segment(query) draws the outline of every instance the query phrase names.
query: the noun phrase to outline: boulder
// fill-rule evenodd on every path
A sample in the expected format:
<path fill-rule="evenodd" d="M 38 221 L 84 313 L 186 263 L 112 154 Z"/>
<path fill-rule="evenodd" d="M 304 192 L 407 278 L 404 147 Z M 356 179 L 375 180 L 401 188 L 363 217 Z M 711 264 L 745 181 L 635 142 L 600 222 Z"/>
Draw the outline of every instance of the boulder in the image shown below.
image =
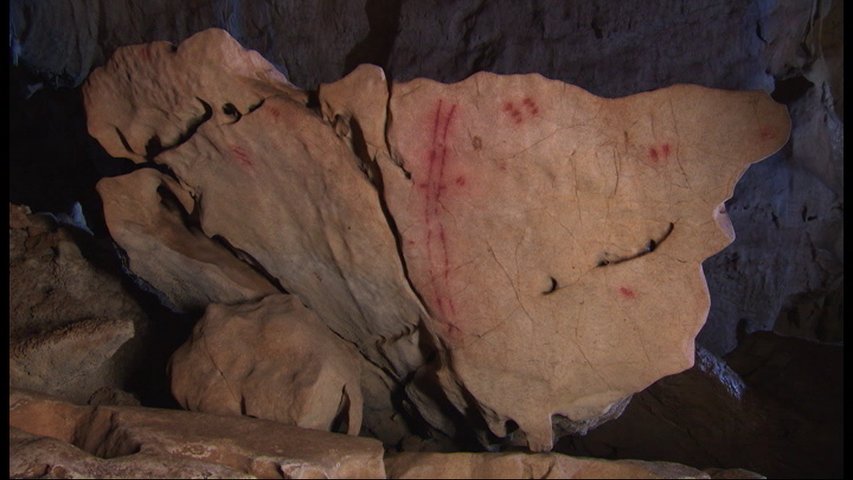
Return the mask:
<path fill-rule="evenodd" d="M 192 337 L 173 354 L 169 365 L 173 395 L 183 407 L 190 410 L 225 415 L 245 415 L 301 427 L 328 431 L 339 428 L 352 435 L 357 435 L 361 427 L 363 399 L 360 384 L 360 357 L 355 348 L 334 335 L 315 315 L 291 295 L 270 295 L 259 301 L 233 306 L 211 304 L 195 328 Z M 343 424 L 336 428 L 336 420 Z"/>
<path fill-rule="evenodd" d="M 204 476 L 221 478 L 385 478 L 382 445 L 376 440 L 304 429 L 258 419 L 139 407 L 115 406 L 85 407 L 73 405 L 54 398 L 13 389 L 10 395 L 10 445 L 14 460 L 10 466 L 10 475 L 51 475 L 55 478 L 69 475 L 144 478 L 156 477 L 193 478 Z"/>
<path fill-rule="evenodd" d="M 323 118 L 308 107 L 307 97 L 256 53 L 243 50 L 227 33 L 212 28 L 173 48 L 164 42 L 119 49 L 107 66 L 92 73 L 84 89 L 90 132 L 113 155 L 167 166 L 186 190 L 205 236 L 222 238 L 251 257 L 314 312 L 325 324 L 398 381 L 419 368 L 434 370 L 443 394 L 455 410 L 482 418 L 489 434 L 502 438 L 516 425 L 515 440 L 537 451 L 552 449 L 554 420 L 559 434 L 583 433 L 604 419 L 618 416 L 628 397 L 660 378 L 692 366 L 694 338 L 708 315 L 709 295 L 700 264 L 735 237 L 723 205 L 747 166 L 776 152 L 787 141 L 791 124 L 785 109 L 760 92 L 733 92 L 683 85 L 618 99 L 602 99 L 574 86 L 540 76 L 479 73 L 454 85 L 422 79 L 388 85 L 381 69 L 366 66 L 319 92 Z M 434 350 L 438 353 L 428 366 L 423 359 Z"/>
<path fill-rule="evenodd" d="M 107 387 L 121 389 L 132 372 L 138 341 L 133 340 L 143 334 L 148 319 L 133 297 L 122 287 L 120 277 L 106 272 L 85 258 L 77 242 L 93 243 L 88 234 L 69 226 L 61 226 L 49 216 L 32 214 L 27 207 L 10 204 L 10 367 L 10 385 L 35 390 L 63 397 L 72 401 L 86 403 L 97 390 Z"/>

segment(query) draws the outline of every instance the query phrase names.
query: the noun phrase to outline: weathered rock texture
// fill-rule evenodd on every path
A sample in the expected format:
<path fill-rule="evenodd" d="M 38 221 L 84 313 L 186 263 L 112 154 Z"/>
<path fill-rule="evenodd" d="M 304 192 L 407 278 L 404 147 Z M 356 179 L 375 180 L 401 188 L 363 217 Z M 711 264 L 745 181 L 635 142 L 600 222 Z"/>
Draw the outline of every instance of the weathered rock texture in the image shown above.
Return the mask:
<path fill-rule="evenodd" d="M 403 453 L 385 458 L 388 478 L 410 479 L 447 478 L 515 478 L 526 479 L 561 478 L 582 479 L 605 478 L 646 479 L 667 478 L 766 478 L 753 472 L 742 470 L 715 470 L 710 474 L 697 469 L 674 463 L 627 460 L 612 461 L 587 458 L 578 458 L 557 454 L 493 453 L 455 453 L 451 454 L 431 453 Z M 731 477 L 726 474 L 737 474 Z"/>
<path fill-rule="evenodd" d="M 840 301 L 840 273 L 824 263 L 843 264 L 840 222 L 843 177 L 840 153 L 842 89 L 842 1 L 735 0 L 723 3 L 712 0 L 683 2 L 607 1 L 570 2 L 556 7 L 547 1 L 463 0 L 452 2 L 371 2 L 330 0 L 316 5 L 290 0 L 239 2 L 204 0 L 195 2 L 63 0 L 49 3 L 33 0 L 13 0 L 10 5 L 10 48 L 22 94 L 48 85 L 79 86 L 93 67 L 101 66 L 118 46 L 161 40 L 179 42 L 208 27 L 225 28 L 247 48 L 256 49 L 299 86 L 309 88 L 341 78 L 362 62 L 379 65 L 397 82 L 422 77 L 448 82 L 459 81 L 480 70 L 506 74 L 536 72 L 610 98 L 682 83 L 694 83 L 715 88 L 765 90 L 792 107 L 793 126 L 810 125 L 779 157 L 750 168 L 727 207 L 740 237 L 727 249 L 704 264 L 713 303 L 699 342 L 720 356 L 735 348 L 738 324 L 747 331 L 772 329 L 777 318 L 790 312 L 812 328 L 797 327 L 795 333 L 837 342 L 840 316 L 824 313 Z M 84 151 L 85 131 L 75 90 L 41 92 L 27 102 L 14 100 L 12 196 L 43 208 L 91 195 L 86 176 L 98 176 L 90 162 L 100 152 Z M 94 216 L 100 208 L 93 199 L 86 214 Z M 823 258 L 817 263 L 811 252 Z"/>
<path fill-rule="evenodd" d="M 50 2 L 14 0 L 10 3 L 10 54 L 17 67 L 11 68 L 10 199 L 41 210 L 60 211 L 80 199 L 90 220 L 97 221 L 101 208 L 92 188 L 97 177 L 115 174 L 126 167 L 110 158 L 87 137 L 79 89 L 44 89 L 25 99 L 34 90 L 53 85 L 78 86 L 93 67 L 102 65 L 117 46 L 160 40 L 179 42 L 196 32 L 214 26 L 225 28 L 246 47 L 258 50 L 296 84 L 308 88 L 340 78 L 361 62 L 379 64 L 396 81 L 422 77 L 454 82 L 480 70 L 502 73 L 538 73 L 580 86 L 595 94 L 612 97 L 689 81 L 716 88 L 748 89 L 760 87 L 790 107 L 795 134 L 789 148 L 747 170 L 726 207 L 739 236 L 733 244 L 703 264 L 712 299 L 709 317 L 697 341 L 720 356 L 736 347 L 736 330 L 774 329 L 823 341 L 840 341 L 843 301 L 841 289 L 843 185 L 843 157 L 836 139 L 841 139 L 843 1 L 757 0 L 666 2 L 589 0 L 556 7 L 550 1 L 464 0 L 444 3 L 326 1 L 318 3 L 287 0 L 240 2 L 206 0 L 189 2 L 61 0 Z M 808 457 L 817 462 L 841 464 L 817 451 Z M 744 456 L 764 443 L 739 447 Z M 667 455 L 666 448 L 655 438 L 646 445 L 661 446 L 659 453 Z M 784 439 L 784 428 L 767 434 Z M 393 383 L 384 373 L 378 384 Z M 796 476 L 815 475 L 806 469 Z M 812 384 L 824 375 L 811 375 Z"/>
<path fill-rule="evenodd" d="M 132 352 L 139 347 L 133 339 L 142 334 L 147 319 L 135 301 L 122 287 L 118 278 L 98 269 L 83 256 L 73 237 L 87 237 L 82 231 L 59 225 L 49 216 L 32 214 L 26 206 L 9 205 L 10 264 L 10 384 L 16 387 L 36 390 L 64 397 L 76 402 L 86 403 L 96 391 L 104 387 L 122 388 L 132 366 Z"/>
<path fill-rule="evenodd" d="M 709 299 L 700 263 L 732 241 L 734 235 L 722 204 L 747 166 L 774 153 L 787 141 L 790 125 L 785 109 L 760 92 L 738 93 L 687 85 L 608 101 L 578 88 L 536 75 L 499 76 L 483 72 L 451 86 L 423 80 L 388 85 L 380 68 L 362 67 L 336 85 L 324 86 L 319 96 L 327 123 L 307 106 L 307 96 L 255 52 L 243 50 L 225 31 L 209 29 L 174 47 L 164 42 L 119 49 L 107 66 L 92 73 L 84 90 L 90 131 L 112 155 L 166 165 L 178 180 L 168 186 L 208 237 L 219 237 L 252 259 L 309 307 L 330 328 L 398 380 L 423 364 L 416 326 L 423 323 L 439 356 L 423 369 L 434 370 L 446 398 L 460 412 L 475 412 L 496 437 L 507 437 L 509 421 L 520 427 L 514 437 L 536 451 L 552 448 L 552 415 L 563 419 L 558 433 L 583 432 L 602 418 L 617 415 L 625 397 L 693 364 L 693 341 L 708 313 Z M 139 247 L 116 238 L 126 251 Z M 420 402 L 425 418 L 433 406 Z"/>
<path fill-rule="evenodd" d="M 260 301 L 230 307 L 214 304 L 209 306 L 204 316 L 195 327 L 194 336 L 173 355 L 170 365 L 172 392 L 183 407 L 191 410 L 220 414 L 245 415 L 303 427 L 329 431 L 333 429 L 335 421 L 339 419 L 345 432 L 356 435 L 360 432 L 363 404 L 360 383 L 360 356 L 350 344 L 339 339 L 309 310 L 294 297 L 286 295 L 271 295 Z"/>
<path fill-rule="evenodd" d="M 279 291 L 264 276 L 236 257 L 223 246 L 187 224 L 187 219 L 192 213 L 193 199 L 186 197 L 186 193 L 172 178 L 153 169 L 141 169 L 127 175 L 105 178 L 96 186 L 103 201 L 104 215 L 112 237 L 128 254 L 128 268 L 148 281 L 168 298 L 168 302 L 181 310 L 202 310 L 210 303 L 236 303 L 260 298 Z"/>
<path fill-rule="evenodd" d="M 81 407 L 52 398 L 13 389 L 10 398 L 10 431 L 11 476 L 45 475 L 49 478 L 63 478 L 68 476 L 134 478 L 204 477 L 225 478 L 385 478 L 382 445 L 376 440 L 302 429 L 264 420 L 139 407 Z"/>

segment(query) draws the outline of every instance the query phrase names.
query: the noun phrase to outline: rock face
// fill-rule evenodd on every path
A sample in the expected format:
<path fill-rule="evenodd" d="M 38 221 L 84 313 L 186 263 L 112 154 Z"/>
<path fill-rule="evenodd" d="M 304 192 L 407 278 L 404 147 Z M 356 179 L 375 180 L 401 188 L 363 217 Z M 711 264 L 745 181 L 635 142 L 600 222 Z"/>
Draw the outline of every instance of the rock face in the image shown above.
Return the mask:
<path fill-rule="evenodd" d="M 490 453 L 457 453 L 451 454 L 429 453 L 405 453 L 385 458 L 388 478 L 410 479 L 447 478 L 521 478 L 525 479 L 562 478 L 578 479 L 583 478 L 642 478 L 646 479 L 667 478 L 766 478 L 753 472 L 742 470 L 735 471 L 717 470 L 711 475 L 703 471 L 675 463 L 628 460 L 612 461 L 587 458 L 575 458 L 558 454 Z M 725 477 L 729 473 L 734 473 L 738 476 Z"/>
<path fill-rule="evenodd" d="M 340 83 L 322 87 L 319 98 L 326 121 L 307 106 L 307 96 L 255 52 L 244 51 L 225 31 L 208 29 L 175 48 L 164 42 L 121 48 L 106 67 L 91 74 L 84 91 L 90 132 L 113 155 L 167 166 L 177 180 L 168 184 L 187 212 L 197 212 L 198 226 L 207 237 L 219 237 L 248 256 L 316 313 L 324 324 L 399 381 L 418 368 L 433 372 L 445 396 L 458 412 L 476 412 L 496 437 L 507 437 L 510 421 L 519 426 L 514 436 L 534 450 L 549 450 L 553 444 L 552 417 L 562 418 L 560 432 L 581 432 L 624 406 L 624 398 L 666 375 L 688 368 L 693 361 L 693 341 L 707 314 L 710 302 L 700 263 L 734 239 L 723 205 L 746 166 L 776 152 L 787 140 L 790 127 L 786 111 L 763 93 L 736 93 L 685 85 L 614 100 L 601 99 L 573 86 L 536 75 L 500 76 L 482 73 L 450 86 L 423 79 L 387 85 L 382 70 L 363 66 Z M 423 364 L 433 348 L 438 354 L 432 364 Z M 124 249 L 139 248 L 119 239 Z"/>
<path fill-rule="evenodd" d="M 786 141 L 790 125 L 785 111 L 762 94 L 733 94 L 686 86 L 615 100 L 604 100 L 563 83 L 538 77 L 479 74 L 452 86 L 424 80 L 392 85 L 388 113 L 391 119 L 387 132 L 390 155 L 377 155 L 386 203 L 400 233 L 409 277 L 431 313 L 430 325 L 448 351 L 446 391 L 461 383 L 475 399 L 492 432 L 503 438 L 507 421 L 516 421 L 534 450 L 551 449 L 552 413 L 583 421 L 603 415 L 625 395 L 641 390 L 657 378 L 688 368 L 692 361 L 693 339 L 703 324 L 710 305 L 700 263 L 734 239 L 722 203 L 749 162 L 769 156 Z M 349 111 L 360 126 L 377 121 L 347 107 L 336 113 L 333 99 L 321 97 L 330 108 L 327 118 L 345 118 Z M 350 91 L 360 91 L 358 77 L 372 72 L 356 70 Z M 382 144 L 365 136 L 366 145 Z M 470 405 L 456 403 L 460 412 Z"/>
<path fill-rule="evenodd" d="M 139 276 L 153 283 L 154 287 L 165 295 L 174 307 L 184 310 L 202 310 L 210 303 L 236 303 L 260 298 L 279 291 L 269 281 L 222 246 L 186 223 L 192 212 L 193 199 L 177 197 L 186 193 L 172 178 L 152 169 L 142 169 L 123 176 L 103 178 L 96 186 L 104 204 L 104 215 L 112 237 L 129 254 L 128 267 Z"/>
<path fill-rule="evenodd" d="M 304 429 L 256 419 L 136 407 L 81 407 L 42 395 L 13 389 L 10 395 L 10 477 L 75 478 L 387 478 L 428 478 L 765 478 L 750 471 L 713 469 L 711 475 L 687 466 L 672 463 L 629 460 L 614 461 L 570 457 L 558 454 L 494 453 L 418 454 L 408 453 L 383 456 L 381 444 L 375 440 Z"/>
<path fill-rule="evenodd" d="M 13 461 L 10 466 L 10 476 L 41 475 L 59 478 L 69 475 L 90 477 L 145 478 L 191 478 L 385 478 L 382 444 L 375 440 L 303 429 L 263 420 L 138 407 L 81 407 L 40 395 L 13 390 L 10 397 L 11 454 Z"/>
<path fill-rule="evenodd" d="M 210 305 L 196 327 L 192 338 L 173 355 L 170 365 L 170 372 L 173 394 L 182 406 L 190 410 L 220 414 L 245 415 L 318 430 L 332 430 L 336 419 L 342 419 L 344 431 L 356 436 L 360 432 L 363 404 L 360 383 L 360 356 L 350 344 L 342 341 L 324 326 L 313 312 L 303 307 L 296 298 L 286 295 L 271 295 L 260 301 L 234 306 Z"/>
<path fill-rule="evenodd" d="M 131 355 L 136 344 L 131 340 L 141 334 L 147 319 L 133 298 L 121 287 L 118 278 L 98 269 L 84 257 L 74 240 L 73 236 L 87 237 L 85 233 L 58 224 L 48 216 L 31 214 L 27 207 L 10 204 L 10 384 L 18 388 L 35 389 L 85 404 L 97 390 L 106 387 L 121 388 L 131 366 Z"/>
<path fill-rule="evenodd" d="M 780 315 L 820 326 L 820 332 L 797 327 L 793 333 L 838 341 L 839 315 L 825 312 L 839 302 L 841 273 L 830 265 L 843 263 L 840 222 L 843 210 L 842 139 L 842 35 L 843 1 L 780 0 L 697 0 L 685 3 L 587 1 L 555 7 L 548 2 L 461 0 L 445 5 L 330 0 L 314 6 L 291 0 L 240 2 L 205 1 L 200 4 L 147 0 L 124 0 L 106 3 L 89 0 L 60 0 L 49 4 L 36 0 L 10 1 L 10 54 L 22 78 L 22 95 L 46 86 L 79 86 L 93 67 L 102 66 L 118 46 L 162 40 L 178 43 L 207 27 L 225 28 L 246 47 L 255 49 L 298 85 L 310 89 L 348 74 L 360 63 L 378 64 L 397 82 L 423 77 L 446 82 L 459 81 L 478 71 L 508 74 L 536 72 L 553 79 L 565 81 L 607 98 L 692 82 L 717 89 L 763 89 L 791 108 L 794 126 L 792 146 L 773 159 L 748 169 L 727 209 L 740 236 L 730 247 L 704 264 L 713 303 L 699 342 L 719 356 L 735 349 L 738 324 L 749 332 L 772 329 Z M 14 106 L 12 192 L 17 201 L 44 208 L 51 203 L 78 200 L 90 190 L 72 180 L 91 168 L 92 151 L 84 151 L 85 122 L 77 107 L 79 90 L 50 90 Z M 45 118 L 50 117 L 51 129 L 44 130 Z M 93 200 L 89 215 L 100 209 Z"/>

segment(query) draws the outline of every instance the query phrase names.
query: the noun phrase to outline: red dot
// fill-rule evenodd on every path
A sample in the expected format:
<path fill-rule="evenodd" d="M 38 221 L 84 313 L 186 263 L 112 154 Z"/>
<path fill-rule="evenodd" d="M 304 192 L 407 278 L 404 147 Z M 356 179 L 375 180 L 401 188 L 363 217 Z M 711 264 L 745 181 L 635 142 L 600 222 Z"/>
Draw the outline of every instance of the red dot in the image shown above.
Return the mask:
<path fill-rule="evenodd" d="M 657 162 L 659 159 L 657 150 L 653 147 L 649 149 L 649 155 L 654 162 Z"/>
<path fill-rule="evenodd" d="M 466 182 L 465 178 L 463 176 L 459 176 L 455 181 L 456 184 L 460 186 L 464 186 Z"/>
<path fill-rule="evenodd" d="M 669 155 L 670 153 L 671 148 L 669 144 L 664 144 L 662 147 L 663 154 L 665 157 Z"/>
<path fill-rule="evenodd" d="M 636 293 L 631 289 L 623 286 L 619 288 L 619 292 L 623 297 L 628 298 L 636 298 Z"/>
<path fill-rule="evenodd" d="M 509 111 L 513 110 L 514 108 L 513 104 L 510 102 L 506 102 L 505 104 L 504 102 L 503 110 L 508 112 Z"/>

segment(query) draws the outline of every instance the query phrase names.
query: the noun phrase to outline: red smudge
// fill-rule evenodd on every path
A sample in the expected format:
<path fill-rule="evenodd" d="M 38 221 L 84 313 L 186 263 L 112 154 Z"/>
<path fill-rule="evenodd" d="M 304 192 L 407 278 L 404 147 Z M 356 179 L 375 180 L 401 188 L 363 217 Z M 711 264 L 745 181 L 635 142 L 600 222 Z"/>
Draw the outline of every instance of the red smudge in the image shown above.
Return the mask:
<path fill-rule="evenodd" d="M 657 163 L 659 160 L 659 156 L 657 151 L 655 147 L 650 147 L 649 152 L 649 156 L 652 163 Z"/>
<path fill-rule="evenodd" d="M 281 113 L 276 107 L 272 107 L 269 109 L 272 116 L 275 120 L 278 120 L 281 114 Z"/>
<path fill-rule="evenodd" d="M 619 288 L 619 294 L 624 298 L 632 299 L 636 298 L 636 292 L 628 287 L 623 286 Z"/>
<path fill-rule="evenodd" d="M 455 183 L 460 186 L 464 186 L 466 182 L 465 178 L 462 176 L 460 176 L 456 178 Z"/>
<path fill-rule="evenodd" d="M 507 112 L 509 112 L 515 110 L 514 105 L 511 103 L 513 102 L 505 102 L 503 106 L 503 110 Z"/>
<path fill-rule="evenodd" d="M 669 157 L 672 152 L 672 148 L 669 143 L 665 143 L 658 146 L 649 146 L 647 158 L 644 162 L 648 165 L 653 167 L 657 167 L 665 165 L 668 163 Z"/>
<path fill-rule="evenodd" d="M 235 145 L 231 147 L 231 151 L 233 155 L 233 159 L 243 166 L 248 167 L 252 167 L 253 163 L 248 152 L 240 146 Z"/>
<path fill-rule="evenodd" d="M 769 126 L 766 125 L 761 127 L 759 132 L 759 136 L 761 140 L 767 140 L 772 139 L 775 135 L 775 133 L 773 129 Z"/>

